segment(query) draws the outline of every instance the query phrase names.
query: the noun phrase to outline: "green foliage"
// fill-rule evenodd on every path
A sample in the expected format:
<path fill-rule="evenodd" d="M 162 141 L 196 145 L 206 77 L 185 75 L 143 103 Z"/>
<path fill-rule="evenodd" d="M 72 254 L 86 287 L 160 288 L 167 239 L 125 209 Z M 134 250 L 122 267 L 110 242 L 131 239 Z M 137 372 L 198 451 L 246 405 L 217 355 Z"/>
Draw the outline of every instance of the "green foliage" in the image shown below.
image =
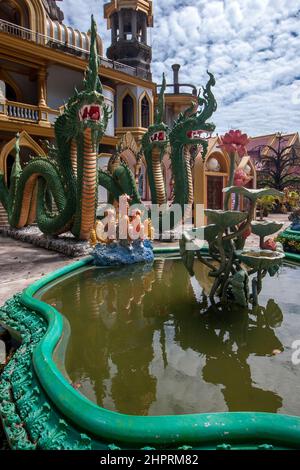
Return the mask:
<path fill-rule="evenodd" d="M 284 197 L 282 203 L 287 207 L 285 208 L 289 211 L 297 208 L 298 206 L 299 208 L 300 200 L 300 195 L 299 191 L 290 188 L 286 188 L 284 192 Z"/>
<path fill-rule="evenodd" d="M 276 206 L 278 199 L 275 197 L 271 195 L 267 195 L 262 197 L 257 200 L 257 207 L 259 210 L 261 219 L 263 219 L 264 215 L 266 215 L 272 211 Z"/>
<path fill-rule="evenodd" d="M 276 241 L 280 242 L 283 245 L 284 251 L 297 254 L 300 254 L 300 234 L 298 235 L 286 234 L 288 233 L 284 232 L 277 237 Z"/>

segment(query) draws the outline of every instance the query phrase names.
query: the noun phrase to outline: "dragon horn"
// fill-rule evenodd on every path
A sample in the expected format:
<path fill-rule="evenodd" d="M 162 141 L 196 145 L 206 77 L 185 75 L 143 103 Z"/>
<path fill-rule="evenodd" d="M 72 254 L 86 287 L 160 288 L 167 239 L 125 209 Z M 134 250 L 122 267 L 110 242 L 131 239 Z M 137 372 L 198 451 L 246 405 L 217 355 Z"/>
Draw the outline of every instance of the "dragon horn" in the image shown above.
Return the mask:
<path fill-rule="evenodd" d="M 203 98 L 199 97 L 198 96 L 199 104 L 200 105 L 204 105 L 204 107 L 200 115 L 204 122 L 211 117 L 213 113 L 217 110 L 217 103 L 214 95 L 211 90 L 212 87 L 215 86 L 216 82 L 213 74 L 208 71 L 207 72 L 210 78 L 205 87 L 203 90 Z"/>
<path fill-rule="evenodd" d="M 16 159 L 19 159 L 20 153 L 20 135 L 19 131 L 16 135 L 15 149 L 16 153 Z"/>
<path fill-rule="evenodd" d="M 166 89 L 166 80 L 165 73 L 163 73 L 162 89 L 162 93 L 164 94 Z"/>
<path fill-rule="evenodd" d="M 160 93 L 159 92 L 158 104 L 156 110 L 156 124 L 159 124 L 163 122 L 164 115 L 165 109 L 165 96 L 166 84 L 166 80 L 165 73 L 163 73 L 163 78 Z"/>
<path fill-rule="evenodd" d="M 215 86 L 216 82 L 214 75 L 208 71 L 207 70 L 207 74 L 208 74 L 210 78 L 206 86 L 204 94 L 207 99 L 208 107 L 208 113 L 210 113 L 208 117 L 211 117 L 213 113 L 217 110 L 217 102 L 214 95 L 211 90 L 211 88 Z"/>
<path fill-rule="evenodd" d="M 90 49 L 89 64 L 86 73 L 86 78 L 85 82 L 86 84 L 86 88 L 90 91 L 98 91 L 99 93 L 103 93 L 102 85 L 98 73 L 99 63 L 98 59 L 97 40 L 97 26 L 93 14 L 91 17 L 91 32 Z"/>

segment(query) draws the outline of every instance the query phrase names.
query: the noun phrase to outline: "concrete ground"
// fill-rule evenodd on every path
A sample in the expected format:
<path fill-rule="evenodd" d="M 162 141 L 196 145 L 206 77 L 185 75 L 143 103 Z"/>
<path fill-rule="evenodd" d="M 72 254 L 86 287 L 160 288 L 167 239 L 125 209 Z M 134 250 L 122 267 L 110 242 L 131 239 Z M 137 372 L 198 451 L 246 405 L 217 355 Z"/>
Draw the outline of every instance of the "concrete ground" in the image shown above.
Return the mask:
<path fill-rule="evenodd" d="M 35 247 L 27 243 L 20 242 L 10 238 L 0 236 L 0 306 L 13 295 L 21 291 L 42 276 L 47 274 L 61 267 L 76 261 L 76 258 L 70 258 L 55 252 Z M 276 220 L 284 223 L 284 228 L 289 227 L 288 215 L 275 214 L 268 217 L 271 220 Z M 257 246 L 258 240 L 257 236 L 251 235 L 247 241 L 247 246 Z M 174 243 L 164 243 L 163 246 L 176 246 L 178 242 Z M 158 245 L 162 245 L 160 242 Z"/>
<path fill-rule="evenodd" d="M 35 247 L 27 243 L 20 242 L 7 237 L 0 236 L 0 306 L 13 295 L 21 291 L 42 276 L 47 274 L 65 265 L 76 261 L 76 258 L 68 258 L 55 252 Z"/>

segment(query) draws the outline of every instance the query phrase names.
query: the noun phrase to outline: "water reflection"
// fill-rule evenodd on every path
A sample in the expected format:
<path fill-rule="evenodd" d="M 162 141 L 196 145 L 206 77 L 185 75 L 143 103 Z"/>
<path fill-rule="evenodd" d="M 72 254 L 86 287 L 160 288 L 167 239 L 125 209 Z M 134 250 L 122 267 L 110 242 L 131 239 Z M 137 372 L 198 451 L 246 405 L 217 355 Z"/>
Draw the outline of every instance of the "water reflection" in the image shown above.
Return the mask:
<path fill-rule="evenodd" d="M 250 355 L 266 356 L 283 351 L 283 346 L 276 336 L 274 328 L 282 323 L 283 316 L 281 310 L 273 300 L 269 300 L 266 308 L 258 307 L 252 311 L 235 306 L 212 306 L 199 318 L 198 331 L 196 332 L 189 325 L 185 330 L 185 323 L 182 324 L 180 334 L 184 340 L 178 340 L 183 349 L 192 348 L 205 356 L 206 360 L 202 372 L 204 381 L 217 385 L 221 385 L 221 390 L 229 411 L 255 411 L 276 412 L 282 407 L 282 398 L 273 392 L 260 389 L 252 382 L 251 370 L 247 360 Z"/>
<path fill-rule="evenodd" d="M 274 300 L 269 300 L 266 306 L 258 307 L 251 311 L 232 305 L 209 306 L 205 297 L 199 295 L 180 261 L 163 259 L 155 262 L 154 268 L 147 266 L 137 266 L 118 270 L 93 268 L 82 272 L 53 287 L 43 296 L 43 300 L 54 305 L 68 318 L 71 328 L 71 333 L 66 354 L 66 370 L 79 391 L 100 405 L 123 413 L 144 415 L 223 411 L 256 411 L 277 412 L 282 406 L 282 398 L 273 390 L 265 390 L 252 381 L 249 359 L 259 362 L 283 351 L 284 347 L 276 335 L 276 328 L 280 327 L 284 315 Z"/>

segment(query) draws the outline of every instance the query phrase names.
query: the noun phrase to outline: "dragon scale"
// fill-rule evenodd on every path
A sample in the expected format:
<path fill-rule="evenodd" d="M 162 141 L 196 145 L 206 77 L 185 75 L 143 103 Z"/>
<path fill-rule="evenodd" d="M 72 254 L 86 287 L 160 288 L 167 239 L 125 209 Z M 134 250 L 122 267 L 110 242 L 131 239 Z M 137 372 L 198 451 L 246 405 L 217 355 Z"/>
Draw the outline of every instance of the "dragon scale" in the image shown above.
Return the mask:
<path fill-rule="evenodd" d="M 77 151 L 77 147 L 76 140 L 74 139 L 72 139 L 70 153 L 71 163 L 74 176 L 77 176 L 77 157 L 78 159 Z"/>
<path fill-rule="evenodd" d="M 193 177 L 192 173 L 191 160 L 190 145 L 185 145 L 183 150 L 184 154 L 184 158 L 186 171 L 186 174 L 188 186 L 188 192 L 187 190 L 188 198 L 188 204 L 192 204 L 193 202 Z"/>
<path fill-rule="evenodd" d="M 95 220 L 95 216 L 94 214 L 96 207 L 95 207 L 97 195 L 97 186 L 96 182 L 97 178 L 97 154 L 95 146 L 92 141 L 92 136 L 91 129 L 86 129 L 84 132 L 84 152 L 85 158 L 83 162 L 82 198 L 81 201 L 81 216 L 80 239 L 87 239 L 94 225 Z"/>
<path fill-rule="evenodd" d="M 166 193 L 163 173 L 161 161 L 161 154 L 159 150 L 160 149 L 154 149 L 152 155 L 152 168 L 153 178 L 155 182 L 155 190 L 156 194 L 157 202 L 160 205 L 164 204 L 167 202 L 166 197 Z"/>

